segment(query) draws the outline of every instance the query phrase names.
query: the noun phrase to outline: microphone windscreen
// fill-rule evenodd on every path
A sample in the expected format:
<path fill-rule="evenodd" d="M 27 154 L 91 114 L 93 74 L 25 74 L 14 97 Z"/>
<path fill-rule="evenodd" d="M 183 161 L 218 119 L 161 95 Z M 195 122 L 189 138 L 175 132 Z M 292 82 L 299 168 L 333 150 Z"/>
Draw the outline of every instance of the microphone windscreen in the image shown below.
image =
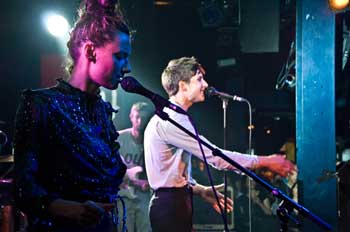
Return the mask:
<path fill-rule="evenodd" d="M 123 89 L 128 92 L 133 92 L 133 93 L 137 92 L 138 89 L 140 89 L 141 85 L 135 78 L 130 76 L 127 76 L 123 78 L 120 83 Z"/>
<path fill-rule="evenodd" d="M 217 90 L 213 87 L 208 87 L 205 91 L 206 96 L 209 97 L 214 96 L 216 91 Z"/>

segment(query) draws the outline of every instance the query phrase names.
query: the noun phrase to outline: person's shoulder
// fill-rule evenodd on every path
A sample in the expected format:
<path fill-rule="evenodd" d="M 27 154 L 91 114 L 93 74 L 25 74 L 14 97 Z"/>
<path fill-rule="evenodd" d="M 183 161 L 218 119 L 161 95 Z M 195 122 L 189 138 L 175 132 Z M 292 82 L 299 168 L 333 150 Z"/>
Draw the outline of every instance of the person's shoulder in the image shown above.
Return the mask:
<path fill-rule="evenodd" d="M 51 104 L 50 95 L 51 90 L 52 92 L 51 88 L 43 88 L 41 89 L 24 89 L 21 94 L 19 101 L 18 107 L 17 110 L 19 116 L 20 114 L 26 112 L 26 111 L 38 116 L 43 110 L 47 109 L 46 107 Z"/>
<path fill-rule="evenodd" d="M 31 96 L 44 96 L 51 95 L 58 92 L 58 87 L 61 81 L 62 83 L 63 79 L 60 78 L 55 80 L 58 82 L 54 85 L 47 87 L 39 88 L 35 89 L 29 88 L 25 89 L 22 91 L 22 95 Z"/>
<path fill-rule="evenodd" d="M 152 116 L 147 125 L 144 132 L 144 136 L 147 137 L 151 134 L 155 132 L 155 130 L 156 126 L 161 119 L 160 120 L 159 116 L 155 115 L 153 116 Z"/>
<path fill-rule="evenodd" d="M 28 100 L 32 101 L 36 101 L 37 100 L 46 98 L 51 96 L 56 92 L 55 87 L 49 87 L 49 88 L 31 89 L 24 89 L 21 94 L 22 98 L 23 99 L 28 101 Z"/>
<path fill-rule="evenodd" d="M 129 141 L 132 136 L 131 133 L 131 129 L 133 128 L 128 128 L 118 131 L 119 136 L 118 137 L 118 141 L 122 143 L 124 143 L 128 141 Z"/>
<path fill-rule="evenodd" d="M 187 115 L 183 114 L 181 114 L 171 109 L 167 108 L 165 108 L 164 111 L 166 113 L 170 116 L 169 117 L 177 121 L 187 120 Z"/>
<path fill-rule="evenodd" d="M 164 121 L 157 115 L 153 115 L 155 116 L 152 116 L 147 125 L 145 130 L 149 131 L 151 127 L 152 128 L 156 126 L 156 124 L 157 124 L 162 121 Z"/>

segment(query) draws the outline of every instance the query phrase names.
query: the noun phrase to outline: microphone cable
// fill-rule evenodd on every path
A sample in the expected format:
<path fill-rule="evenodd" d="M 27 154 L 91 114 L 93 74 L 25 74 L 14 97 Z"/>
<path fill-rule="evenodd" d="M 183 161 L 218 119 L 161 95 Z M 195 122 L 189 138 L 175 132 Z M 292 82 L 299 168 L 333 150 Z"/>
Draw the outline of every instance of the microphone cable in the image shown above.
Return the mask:
<path fill-rule="evenodd" d="M 208 178 L 217 203 L 219 207 L 221 216 L 224 224 L 225 230 L 227 232 L 229 232 L 227 221 L 227 218 L 225 217 L 225 213 L 220 204 L 219 198 L 215 188 L 214 185 L 212 175 L 210 171 L 208 162 L 204 153 L 203 147 L 201 141 L 199 137 L 199 134 L 196 126 L 190 115 L 187 114 L 187 116 L 195 132 L 195 135 L 199 146 L 202 154 L 203 160 L 205 164 Z M 224 197 L 226 197 L 225 195 Z"/>

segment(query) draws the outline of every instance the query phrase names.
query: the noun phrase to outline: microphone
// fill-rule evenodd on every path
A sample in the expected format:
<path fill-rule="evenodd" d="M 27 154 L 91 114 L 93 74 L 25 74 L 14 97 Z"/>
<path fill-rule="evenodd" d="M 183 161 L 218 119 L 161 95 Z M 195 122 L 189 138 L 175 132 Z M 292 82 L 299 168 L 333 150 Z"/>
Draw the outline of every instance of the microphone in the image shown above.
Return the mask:
<path fill-rule="evenodd" d="M 221 98 L 227 99 L 231 99 L 235 101 L 244 102 L 248 102 L 248 100 L 242 97 L 240 97 L 236 95 L 232 95 L 222 92 L 221 92 L 217 90 L 213 87 L 208 87 L 205 91 L 206 95 L 209 97 L 213 96 L 217 96 Z"/>
<path fill-rule="evenodd" d="M 172 103 L 166 99 L 142 86 L 134 77 L 128 76 L 123 78 L 120 82 L 122 87 L 126 92 L 135 93 L 142 95 L 145 97 L 150 99 L 156 107 L 157 108 L 162 108 L 167 107 L 181 114 L 187 114 L 187 112 L 180 107 Z"/>

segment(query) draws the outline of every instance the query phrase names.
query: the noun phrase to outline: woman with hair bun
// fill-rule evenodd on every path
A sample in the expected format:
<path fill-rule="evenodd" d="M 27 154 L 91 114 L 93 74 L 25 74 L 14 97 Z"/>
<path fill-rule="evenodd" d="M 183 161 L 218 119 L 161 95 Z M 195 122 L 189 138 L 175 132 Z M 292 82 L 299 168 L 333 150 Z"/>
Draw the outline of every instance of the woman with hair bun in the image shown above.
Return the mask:
<path fill-rule="evenodd" d="M 56 86 L 45 89 L 23 91 L 21 100 L 16 114 L 14 148 L 15 162 L 16 206 L 28 216 L 28 226 L 27 231 L 114 231 L 114 223 L 115 219 L 112 215 L 113 203 L 118 193 L 126 168 L 119 155 L 119 145 L 116 141 L 118 134 L 111 120 L 112 113 L 116 112 L 109 103 L 103 101 L 99 94 L 99 86 L 111 89 L 116 89 L 119 81 L 125 73 L 131 72 L 128 60 L 131 51 L 129 30 L 115 0 L 84 0 L 79 9 L 79 17 L 70 34 L 70 38 L 67 44 L 70 57 L 70 63 L 68 69 L 70 76 L 68 82 L 59 78 Z"/>

